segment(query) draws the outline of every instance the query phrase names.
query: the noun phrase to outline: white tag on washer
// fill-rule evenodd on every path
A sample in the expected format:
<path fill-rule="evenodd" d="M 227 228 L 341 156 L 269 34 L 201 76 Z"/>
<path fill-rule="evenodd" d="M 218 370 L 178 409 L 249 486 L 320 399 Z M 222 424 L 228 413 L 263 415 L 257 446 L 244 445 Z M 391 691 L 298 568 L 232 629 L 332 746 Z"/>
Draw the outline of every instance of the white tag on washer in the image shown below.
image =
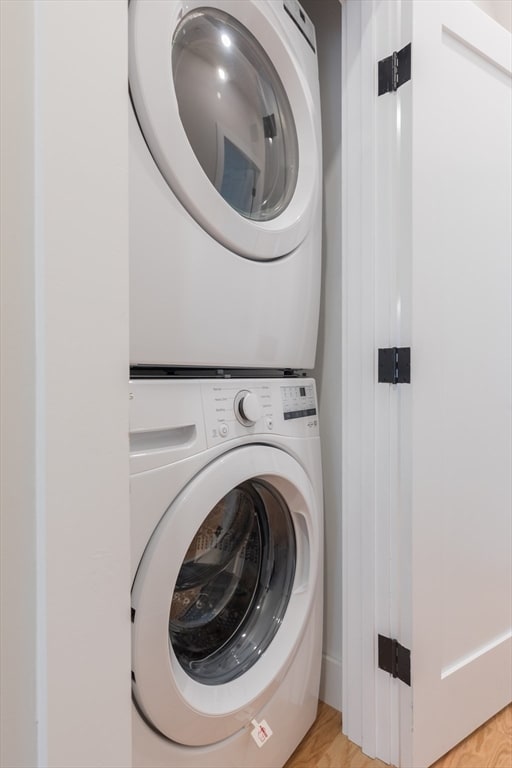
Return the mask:
<path fill-rule="evenodd" d="M 254 718 L 251 722 L 254 727 L 251 734 L 258 747 L 262 747 L 268 740 L 272 736 L 273 732 L 267 722 L 263 719 L 259 724 Z"/>

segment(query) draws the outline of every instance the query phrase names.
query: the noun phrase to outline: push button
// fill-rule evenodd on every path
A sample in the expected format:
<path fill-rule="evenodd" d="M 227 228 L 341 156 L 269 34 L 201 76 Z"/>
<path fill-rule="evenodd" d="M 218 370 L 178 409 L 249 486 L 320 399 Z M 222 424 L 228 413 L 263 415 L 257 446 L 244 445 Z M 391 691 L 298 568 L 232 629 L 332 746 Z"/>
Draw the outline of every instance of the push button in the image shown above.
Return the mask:
<path fill-rule="evenodd" d="M 227 436 L 229 432 L 229 428 L 227 424 L 225 423 L 221 423 L 219 427 L 219 434 L 222 438 Z"/>

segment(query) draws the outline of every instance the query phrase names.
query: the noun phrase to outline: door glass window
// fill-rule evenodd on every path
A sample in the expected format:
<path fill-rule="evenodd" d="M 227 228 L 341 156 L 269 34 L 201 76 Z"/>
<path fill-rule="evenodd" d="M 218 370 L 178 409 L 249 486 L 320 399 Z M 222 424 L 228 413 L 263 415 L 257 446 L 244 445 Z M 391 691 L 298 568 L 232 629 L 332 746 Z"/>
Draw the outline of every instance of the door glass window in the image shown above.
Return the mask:
<path fill-rule="evenodd" d="M 269 645 L 281 625 L 292 589 L 295 571 L 296 549 L 293 525 L 287 506 L 278 492 L 263 480 L 255 479 L 239 485 L 222 498 L 209 513 L 192 540 L 181 567 L 172 597 L 169 619 L 170 643 L 180 664 L 192 678 L 204 684 L 217 685 L 237 678 L 253 665 Z"/>
<path fill-rule="evenodd" d="M 253 35 L 231 16 L 216 9 L 205 8 L 190 12 L 182 19 L 175 32 L 172 45 L 172 71 L 180 118 L 194 153 L 210 181 L 229 204 L 244 217 L 261 221 L 275 219 L 286 207 L 294 194 L 298 170 L 298 142 L 290 105 L 281 81 L 270 59 Z"/>

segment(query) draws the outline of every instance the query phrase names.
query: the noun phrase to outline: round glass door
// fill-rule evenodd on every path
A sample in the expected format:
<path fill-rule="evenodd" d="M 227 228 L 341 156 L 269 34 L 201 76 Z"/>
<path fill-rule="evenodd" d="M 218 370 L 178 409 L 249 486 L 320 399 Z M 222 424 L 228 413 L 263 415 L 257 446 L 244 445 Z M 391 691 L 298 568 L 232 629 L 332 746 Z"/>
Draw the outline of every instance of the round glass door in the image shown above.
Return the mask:
<path fill-rule="evenodd" d="M 255 664 L 271 642 L 280 626 L 289 601 L 295 573 L 295 538 L 292 520 L 285 503 L 276 490 L 261 480 L 250 480 L 234 488 L 217 503 L 196 532 L 181 566 L 172 597 L 169 620 L 169 633 L 171 645 L 181 666 L 194 680 L 207 685 L 218 685 L 235 679 Z"/>
<path fill-rule="evenodd" d="M 249 723 L 279 684 L 297 653 L 316 596 L 321 564 L 321 516 L 309 477 L 297 461 L 281 449 L 255 444 L 229 450 L 200 470 L 165 509 L 166 470 L 158 479 L 152 471 L 131 478 L 138 491 L 141 509 L 160 498 L 162 515 L 145 548 L 132 585 L 132 688 L 135 704 L 152 728 L 173 741 L 191 746 L 209 745 L 230 736 L 241 728 L 240 712 Z M 169 481 L 173 475 L 174 466 L 168 468 Z"/>
<path fill-rule="evenodd" d="M 174 34 L 172 48 L 172 73 L 180 117 L 192 148 L 207 177 L 224 199 L 241 215 L 257 221 L 266 221 L 279 216 L 288 204 L 295 190 L 298 168 L 298 141 L 291 108 L 280 78 L 266 53 L 253 35 L 233 17 L 215 8 L 201 8 L 187 14 L 180 22 Z"/>
<path fill-rule="evenodd" d="M 307 238 L 320 199 L 321 139 L 318 112 L 318 81 L 302 63 L 280 25 L 282 13 L 292 23 L 280 3 L 261 3 L 256 0 L 131 0 L 129 7 L 129 83 L 132 107 L 145 145 L 165 184 L 191 217 L 214 239 L 234 253 L 252 260 L 275 259 L 292 253 Z M 140 151 L 145 152 L 133 133 Z"/>

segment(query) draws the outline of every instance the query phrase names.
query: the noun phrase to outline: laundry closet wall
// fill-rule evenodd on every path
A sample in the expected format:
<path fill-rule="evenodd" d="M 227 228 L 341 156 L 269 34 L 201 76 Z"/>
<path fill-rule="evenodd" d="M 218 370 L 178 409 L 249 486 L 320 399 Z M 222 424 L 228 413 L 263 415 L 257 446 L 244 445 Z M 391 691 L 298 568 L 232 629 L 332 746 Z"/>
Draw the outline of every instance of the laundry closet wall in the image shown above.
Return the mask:
<path fill-rule="evenodd" d="M 511 32 L 512 29 L 512 4 L 503 0 L 472 0 L 477 5 L 486 13 Z"/>
<path fill-rule="evenodd" d="M 322 110 L 323 167 L 322 294 L 319 335 L 315 373 L 317 381 L 321 422 L 322 456 L 324 481 L 325 524 L 325 598 L 322 680 L 320 696 L 323 700 L 340 710 L 342 681 L 341 658 L 342 643 L 341 604 L 342 563 L 341 558 L 341 257 L 341 6 L 338 0 L 302 0 L 302 4 L 315 25 L 317 41 Z"/>
<path fill-rule="evenodd" d="M 0 751 L 1 767 L 123 768 L 131 764 L 130 629 L 128 481 L 128 235 L 127 7 L 124 2 L 23 0 L 3 0 L 0 4 L 1 54 L 1 216 L 1 398 Z"/>

